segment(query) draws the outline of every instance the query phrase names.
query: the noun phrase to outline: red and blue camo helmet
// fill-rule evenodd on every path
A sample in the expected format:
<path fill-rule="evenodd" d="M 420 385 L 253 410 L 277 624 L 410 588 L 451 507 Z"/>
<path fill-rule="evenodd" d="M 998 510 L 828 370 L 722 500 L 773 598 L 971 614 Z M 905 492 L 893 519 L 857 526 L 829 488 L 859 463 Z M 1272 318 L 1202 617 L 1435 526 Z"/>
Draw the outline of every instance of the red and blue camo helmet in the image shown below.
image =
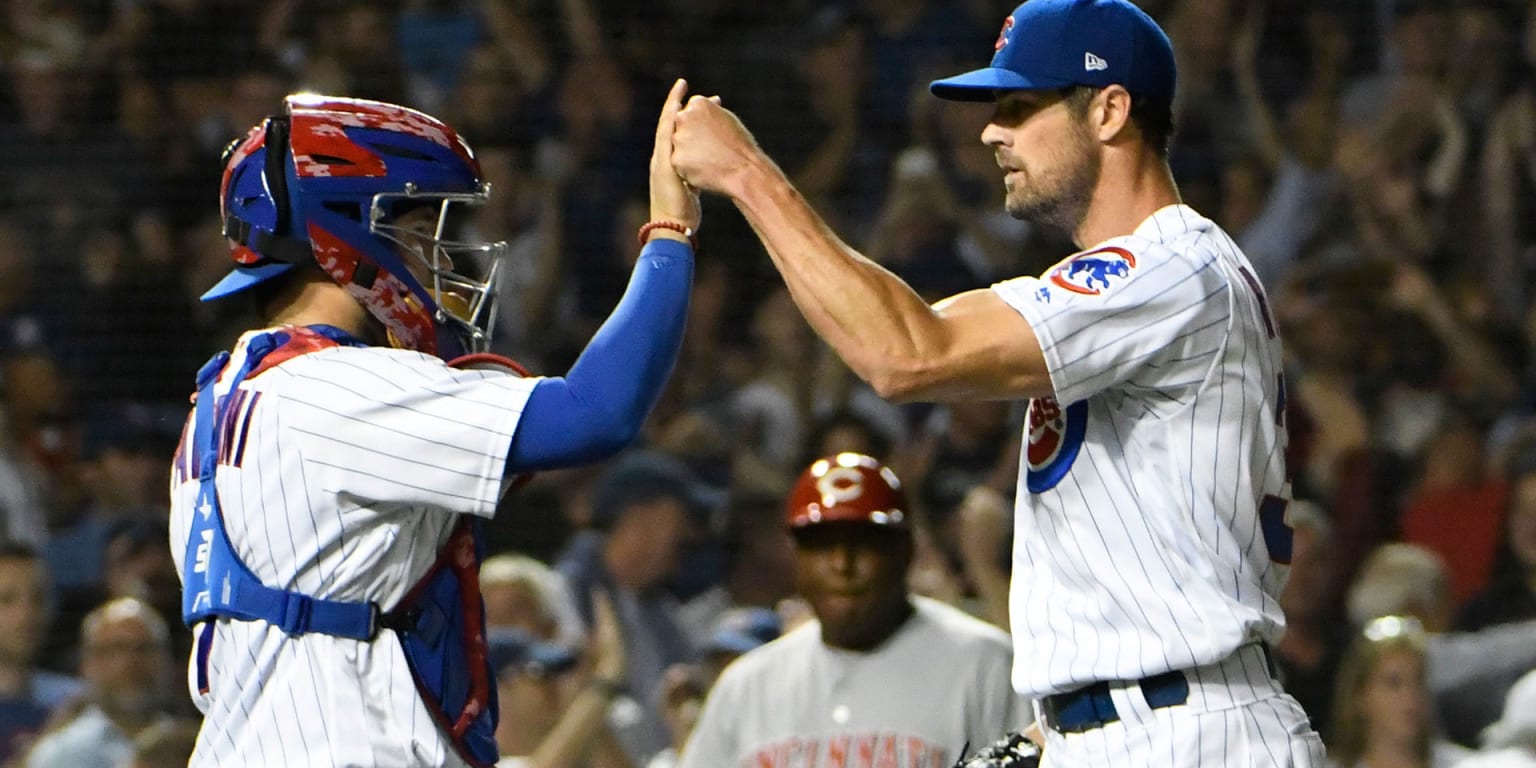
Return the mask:
<path fill-rule="evenodd" d="M 471 148 L 447 124 L 418 111 L 384 102 L 296 93 L 285 98 L 285 115 L 269 117 L 227 149 L 220 195 L 224 234 L 231 242 L 235 269 L 201 297 L 207 302 L 239 292 L 311 260 L 384 325 L 392 344 L 449 359 L 487 349 L 495 317 L 494 284 L 506 243 L 469 243 L 445 239 L 453 205 L 482 205 L 490 193 Z M 394 223 L 401 214 L 430 206 L 436 211 L 436 226 L 430 236 L 408 232 Z M 415 259 L 430 284 L 424 286 L 404 259 Z M 481 278 L 454 271 L 455 263 L 479 269 Z"/>

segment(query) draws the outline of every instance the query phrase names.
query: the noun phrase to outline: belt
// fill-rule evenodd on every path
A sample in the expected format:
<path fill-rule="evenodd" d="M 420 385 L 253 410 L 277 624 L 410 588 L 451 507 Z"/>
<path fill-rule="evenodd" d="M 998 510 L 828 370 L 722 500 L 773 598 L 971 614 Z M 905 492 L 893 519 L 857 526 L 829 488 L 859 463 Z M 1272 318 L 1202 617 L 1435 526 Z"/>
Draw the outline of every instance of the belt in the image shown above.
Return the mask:
<path fill-rule="evenodd" d="M 1079 733 L 1095 729 L 1122 719 L 1114 704 L 1111 694 L 1112 687 L 1125 687 L 1120 682 L 1100 681 L 1075 690 L 1046 697 L 1040 700 L 1040 708 L 1048 726 L 1062 733 Z M 1190 679 L 1183 670 L 1174 670 L 1135 681 L 1150 709 L 1158 709 L 1185 704 L 1190 698 Z M 1252 643 L 1262 655 L 1264 665 L 1271 678 L 1278 678 L 1277 666 L 1267 644 Z M 1243 646 L 1228 659 L 1238 659 L 1250 646 Z"/>
<path fill-rule="evenodd" d="M 1079 733 L 1098 728 L 1121 719 L 1112 700 L 1110 682 L 1100 681 L 1075 690 L 1046 697 L 1040 703 L 1048 726 L 1062 733 Z M 1137 682 L 1149 707 L 1155 709 L 1184 704 L 1189 698 L 1189 683 L 1183 672 L 1177 670 L 1142 678 Z"/>

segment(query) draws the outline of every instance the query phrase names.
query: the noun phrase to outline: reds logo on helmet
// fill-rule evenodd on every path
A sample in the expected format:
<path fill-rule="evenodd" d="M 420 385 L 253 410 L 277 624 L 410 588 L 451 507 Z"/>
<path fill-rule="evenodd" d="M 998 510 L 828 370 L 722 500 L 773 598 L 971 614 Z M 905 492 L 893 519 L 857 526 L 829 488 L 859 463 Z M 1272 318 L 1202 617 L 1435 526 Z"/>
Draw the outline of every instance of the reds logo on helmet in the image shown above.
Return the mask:
<path fill-rule="evenodd" d="M 790 494 L 786 508 L 786 523 L 792 529 L 825 522 L 861 522 L 904 528 L 908 525 L 910 509 L 900 483 L 894 472 L 877 460 L 867 455 L 847 452 L 816 460 L 802 472 Z"/>
<path fill-rule="evenodd" d="M 1082 295 L 1098 295 L 1110 288 L 1113 282 L 1127 278 L 1136 266 L 1135 256 L 1126 249 L 1110 246 L 1083 253 L 1069 258 L 1052 269 L 1048 276 L 1049 281 L 1060 288 Z"/>

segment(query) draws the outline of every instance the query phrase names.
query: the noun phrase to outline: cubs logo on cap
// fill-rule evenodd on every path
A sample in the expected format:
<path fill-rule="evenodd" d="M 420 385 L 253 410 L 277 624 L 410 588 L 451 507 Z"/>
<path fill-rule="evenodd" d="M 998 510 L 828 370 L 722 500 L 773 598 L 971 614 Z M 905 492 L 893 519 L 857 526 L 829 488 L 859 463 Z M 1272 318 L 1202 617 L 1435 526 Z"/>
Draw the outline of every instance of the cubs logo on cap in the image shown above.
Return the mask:
<path fill-rule="evenodd" d="M 1066 88 L 1079 85 L 1100 88 L 1113 84 L 1121 85 L 1134 96 L 1172 102 L 1177 73 L 1170 40 L 1153 19 L 1128 0 L 1027 0 L 1005 19 L 990 66 L 931 83 L 930 91 L 940 98 L 963 101 L 993 101 L 998 91 Z"/>

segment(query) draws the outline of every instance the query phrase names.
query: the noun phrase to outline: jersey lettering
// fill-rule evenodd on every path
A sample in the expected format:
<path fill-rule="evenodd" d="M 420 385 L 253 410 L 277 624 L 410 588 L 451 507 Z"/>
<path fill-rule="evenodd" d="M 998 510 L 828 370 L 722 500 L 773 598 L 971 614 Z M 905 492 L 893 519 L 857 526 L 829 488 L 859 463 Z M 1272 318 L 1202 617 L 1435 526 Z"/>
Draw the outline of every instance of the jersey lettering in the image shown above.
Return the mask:
<path fill-rule="evenodd" d="M 1237 269 L 1249 287 L 1258 303 L 1268 338 L 1273 339 L 1277 336 L 1276 327 L 1268 304 L 1266 295 L 1260 283 L 1247 267 L 1241 266 Z"/>
<path fill-rule="evenodd" d="M 1069 470 L 1081 447 L 1086 429 L 1087 413 L 1087 401 L 1080 401 L 1063 409 L 1053 396 L 1032 399 L 1028 419 L 1028 444 L 1026 448 L 1027 470 L 1027 488 L 1033 493 L 1042 493 L 1056 486 Z"/>
<path fill-rule="evenodd" d="M 210 550 L 212 545 L 212 531 L 208 529 L 201 530 L 201 540 L 197 547 L 195 552 L 194 573 L 206 573 L 209 565 Z"/>
<path fill-rule="evenodd" d="M 886 732 L 855 734 L 839 733 L 825 740 L 792 738 L 759 748 L 740 764 L 749 768 L 946 768 L 951 762 L 943 748 L 919 737 Z"/>
<path fill-rule="evenodd" d="M 1288 499 L 1274 495 L 1265 495 L 1259 507 L 1260 523 L 1266 546 L 1272 561 L 1281 564 L 1290 564 L 1292 556 L 1293 542 L 1293 530 L 1287 522 Z"/>

